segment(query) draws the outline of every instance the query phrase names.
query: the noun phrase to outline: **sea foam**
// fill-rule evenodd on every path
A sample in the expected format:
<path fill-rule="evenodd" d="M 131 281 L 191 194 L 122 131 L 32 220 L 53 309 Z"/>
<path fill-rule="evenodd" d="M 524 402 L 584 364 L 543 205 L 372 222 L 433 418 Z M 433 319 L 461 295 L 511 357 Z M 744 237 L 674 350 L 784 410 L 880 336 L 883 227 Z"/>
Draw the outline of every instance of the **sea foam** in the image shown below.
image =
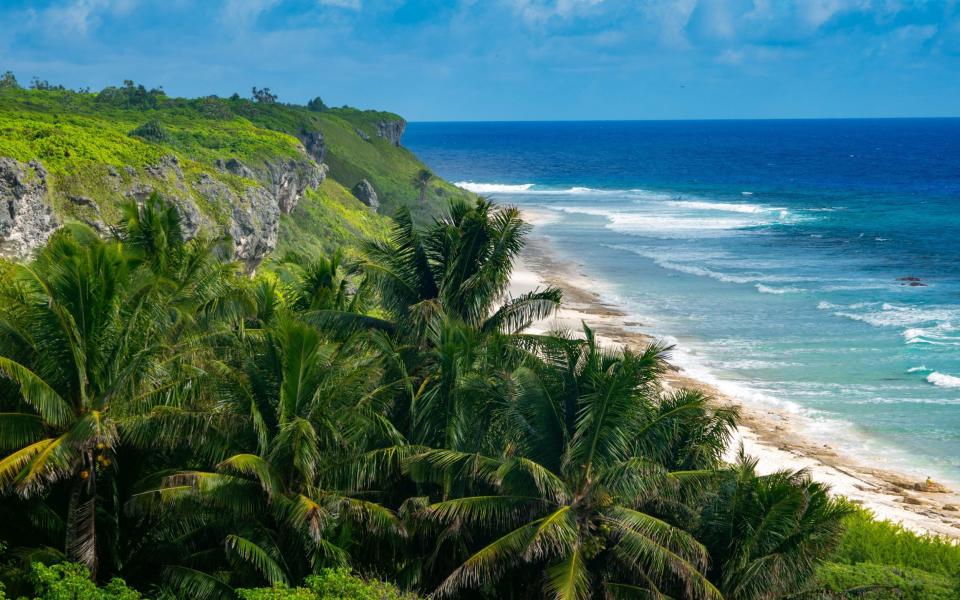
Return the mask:
<path fill-rule="evenodd" d="M 755 204 L 699 201 L 674 200 L 665 202 L 666 205 L 695 210 L 708 210 L 754 214 L 766 212 L 777 212 L 785 210 L 784 208 L 767 207 Z"/>
<path fill-rule="evenodd" d="M 461 181 L 454 185 L 472 192 L 481 194 L 498 193 L 519 193 L 529 191 L 534 185 L 533 183 L 517 184 L 481 183 L 465 181 Z"/>
<path fill-rule="evenodd" d="M 951 376 L 934 371 L 927 376 L 927 381 L 938 387 L 949 388 L 960 388 L 960 377 Z"/>

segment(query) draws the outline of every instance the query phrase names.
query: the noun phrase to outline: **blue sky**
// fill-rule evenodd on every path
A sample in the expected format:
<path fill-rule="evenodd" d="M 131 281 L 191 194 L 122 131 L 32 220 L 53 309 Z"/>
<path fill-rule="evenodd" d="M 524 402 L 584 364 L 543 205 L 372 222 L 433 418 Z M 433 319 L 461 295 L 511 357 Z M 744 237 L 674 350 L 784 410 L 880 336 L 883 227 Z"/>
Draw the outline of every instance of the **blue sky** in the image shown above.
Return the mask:
<path fill-rule="evenodd" d="M 328 104 L 390 109 L 415 120 L 636 119 L 922 116 L 960 116 L 960 0 L 513 0 L 56 0 L 38 1 L 0 0 L 0 70 L 11 69 L 24 82 L 34 75 L 72 87 L 87 86 L 97 89 L 130 78 L 180 96 L 248 94 L 251 86 L 268 86 L 285 101 L 302 102 L 319 94 Z"/>

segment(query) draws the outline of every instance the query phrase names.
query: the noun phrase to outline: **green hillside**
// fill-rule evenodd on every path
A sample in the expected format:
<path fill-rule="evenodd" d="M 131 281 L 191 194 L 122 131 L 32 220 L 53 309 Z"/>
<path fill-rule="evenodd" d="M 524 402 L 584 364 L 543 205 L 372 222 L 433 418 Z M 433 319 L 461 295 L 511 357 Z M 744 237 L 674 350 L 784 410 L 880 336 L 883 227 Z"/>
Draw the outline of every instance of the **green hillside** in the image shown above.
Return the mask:
<path fill-rule="evenodd" d="M 270 251 L 291 249 L 324 251 L 355 246 L 359 240 L 384 232 L 388 218 L 407 205 L 419 222 L 436 213 L 449 196 L 468 194 L 441 180 L 433 178 L 422 200 L 413 178 L 426 167 L 410 152 L 396 143 L 406 123 L 396 114 L 347 108 L 311 110 L 306 107 L 234 98 L 176 98 L 126 82 L 123 86 L 92 93 L 57 89 L 26 89 L 13 85 L 0 86 L 0 195 L 11 198 L 19 212 L 0 222 L 0 254 L 23 258 L 44 242 L 55 227 L 69 220 L 81 220 L 101 230 L 118 219 L 120 203 L 131 198 L 142 199 L 154 191 L 174 202 L 182 212 L 188 233 L 233 238 L 237 256 L 253 269 Z M 365 178 L 378 196 L 379 208 L 366 206 L 349 191 Z"/>

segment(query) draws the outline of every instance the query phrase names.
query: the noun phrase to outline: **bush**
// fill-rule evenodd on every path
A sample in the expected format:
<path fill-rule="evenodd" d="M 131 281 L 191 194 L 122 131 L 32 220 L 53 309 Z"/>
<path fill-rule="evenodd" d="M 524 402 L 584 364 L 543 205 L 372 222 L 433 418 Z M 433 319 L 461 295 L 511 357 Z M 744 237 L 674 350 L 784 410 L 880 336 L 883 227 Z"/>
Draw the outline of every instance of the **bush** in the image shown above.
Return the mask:
<path fill-rule="evenodd" d="M 960 571 L 960 547 L 945 538 L 931 535 L 918 535 L 892 522 L 875 520 L 871 512 L 860 510 L 845 520 L 845 531 L 830 561 L 848 564 L 869 563 L 916 568 L 929 572 L 952 577 Z"/>
<path fill-rule="evenodd" d="M 316 112 L 322 112 L 328 108 L 319 96 L 310 100 L 306 105 L 307 109 Z"/>
<path fill-rule="evenodd" d="M 160 143 L 165 143 L 170 141 L 170 136 L 162 125 L 157 120 L 151 120 L 131 131 L 129 135 L 133 137 L 138 137 L 150 141 Z"/>
<path fill-rule="evenodd" d="M 20 87 L 14 74 L 10 71 L 5 71 L 0 77 L 0 89 L 7 88 L 11 88 L 16 89 Z"/>
<path fill-rule="evenodd" d="M 951 578 L 908 567 L 898 567 L 865 563 L 856 565 L 829 563 L 822 566 L 817 573 L 818 587 L 822 590 L 820 598 L 844 598 L 853 597 L 871 600 L 899 599 L 904 600 L 955 600 L 959 597 L 954 582 Z"/>
<path fill-rule="evenodd" d="M 122 579 L 114 578 L 105 586 L 99 589 L 90 578 L 90 573 L 84 566 L 73 563 L 63 563 L 47 566 L 40 563 L 32 563 L 32 575 L 36 596 L 34 600 L 138 600 L 142 597 L 138 592 L 127 587 Z"/>
<path fill-rule="evenodd" d="M 142 85 L 138 85 L 130 80 L 125 80 L 122 87 L 106 87 L 98 93 L 96 99 L 98 103 L 116 107 L 145 110 L 158 108 L 166 96 L 161 87 L 148 90 Z"/>
<path fill-rule="evenodd" d="M 418 600 L 416 595 L 402 592 L 392 584 L 376 580 L 366 580 L 352 574 L 349 568 L 338 568 L 336 569 L 324 569 L 317 575 L 307 577 L 303 587 L 291 588 L 280 586 L 269 588 L 241 589 L 236 591 L 242 600 L 338 600 L 348 598 L 354 600 Z"/>

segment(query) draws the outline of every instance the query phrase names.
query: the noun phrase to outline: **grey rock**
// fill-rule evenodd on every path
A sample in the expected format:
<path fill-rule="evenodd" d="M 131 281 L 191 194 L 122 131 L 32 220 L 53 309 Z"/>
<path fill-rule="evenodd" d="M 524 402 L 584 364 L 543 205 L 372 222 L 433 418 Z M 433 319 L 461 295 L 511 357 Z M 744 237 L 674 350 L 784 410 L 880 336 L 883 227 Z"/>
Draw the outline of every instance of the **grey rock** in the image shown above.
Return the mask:
<path fill-rule="evenodd" d="M 326 177 L 326 167 L 311 160 L 304 160 L 290 159 L 276 163 L 267 163 L 272 192 L 281 211 L 285 214 L 290 214 L 300 199 L 306 191 L 317 188 Z"/>
<path fill-rule="evenodd" d="M 177 209 L 180 216 L 180 221 L 181 229 L 184 239 L 188 240 L 196 238 L 202 228 L 213 226 L 208 219 L 203 216 L 194 202 L 190 198 L 175 197 L 170 199 Z"/>
<path fill-rule="evenodd" d="M 116 178 L 120 177 L 120 174 L 118 170 L 114 167 L 110 165 L 107 166 L 107 171 L 110 176 Z"/>
<path fill-rule="evenodd" d="M 372 209 L 376 212 L 379 207 L 379 203 L 377 194 L 371 183 L 367 179 L 363 179 L 351 189 L 354 196 L 364 204 Z"/>
<path fill-rule="evenodd" d="M 160 158 L 160 162 L 154 165 L 147 165 L 144 169 L 149 176 L 174 185 L 181 190 L 187 192 L 186 181 L 183 176 L 183 170 L 180 169 L 180 161 L 172 153 Z"/>
<path fill-rule="evenodd" d="M 92 206 L 96 207 L 96 203 L 90 198 L 85 196 L 77 195 L 68 195 L 67 198 L 69 201 L 79 206 Z"/>
<path fill-rule="evenodd" d="M 223 165 L 222 170 L 244 178 L 256 179 L 256 175 L 251 169 L 235 158 L 231 158 L 226 161 L 218 161 L 218 163 Z"/>
<path fill-rule="evenodd" d="M 301 131 L 298 138 L 304 146 L 308 155 L 318 163 L 323 163 L 325 157 L 326 147 L 324 138 L 322 133 L 318 131 Z"/>
<path fill-rule="evenodd" d="M 28 257 L 39 247 L 43 245 L 60 224 L 47 200 L 47 174 L 41 163 L 34 161 L 27 164 L 8 158 L 0 158 L 0 255 L 20 259 Z"/>
<path fill-rule="evenodd" d="M 124 192 L 125 196 L 141 203 L 150 197 L 155 191 L 153 186 L 145 183 L 136 183 L 131 188 Z"/>
<path fill-rule="evenodd" d="M 361 138 L 365 141 L 370 141 L 371 139 L 369 135 L 365 132 L 359 128 L 355 128 L 355 133 Z"/>
<path fill-rule="evenodd" d="M 133 176 L 137 175 L 137 172 L 135 168 L 131 166 L 127 166 L 126 165 L 125 170 L 128 174 L 128 175 Z"/>
<path fill-rule="evenodd" d="M 252 272 L 267 254 L 276 247 L 280 210 L 273 197 L 263 188 L 248 187 L 242 201 L 234 204 L 232 210 L 229 231 L 234 243 L 234 254 L 237 259 L 243 262 L 248 271 Z"/>
<path fill-rule="evenodd" d="M 388 140 L 395 146 L 400 146 L 401 139 L 407 123 L 401 119 L 400 120 L 384 121 L 377 122 L 377 135 Z"/>

